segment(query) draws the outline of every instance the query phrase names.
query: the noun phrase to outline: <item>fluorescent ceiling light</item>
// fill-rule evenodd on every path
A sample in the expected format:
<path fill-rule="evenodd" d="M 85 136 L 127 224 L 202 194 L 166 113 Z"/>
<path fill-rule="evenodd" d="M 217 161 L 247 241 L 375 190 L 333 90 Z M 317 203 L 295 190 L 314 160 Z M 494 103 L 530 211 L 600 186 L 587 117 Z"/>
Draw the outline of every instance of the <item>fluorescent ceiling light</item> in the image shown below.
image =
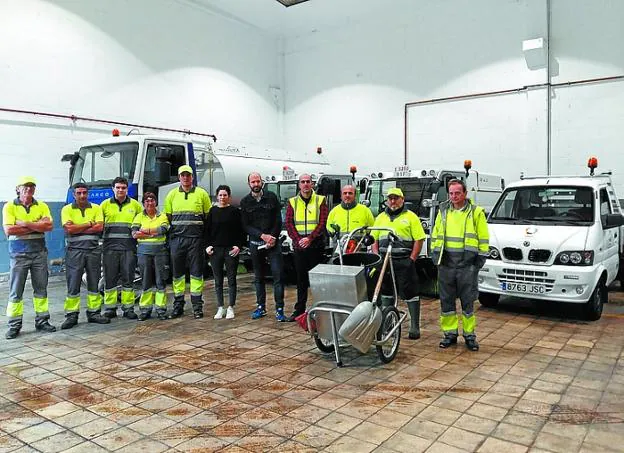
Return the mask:
<path fill-rule="evenodd" d="M 309 0 L 276 0 L 284 6 L 287 7 L 296 5 L 304 2 Z"/>

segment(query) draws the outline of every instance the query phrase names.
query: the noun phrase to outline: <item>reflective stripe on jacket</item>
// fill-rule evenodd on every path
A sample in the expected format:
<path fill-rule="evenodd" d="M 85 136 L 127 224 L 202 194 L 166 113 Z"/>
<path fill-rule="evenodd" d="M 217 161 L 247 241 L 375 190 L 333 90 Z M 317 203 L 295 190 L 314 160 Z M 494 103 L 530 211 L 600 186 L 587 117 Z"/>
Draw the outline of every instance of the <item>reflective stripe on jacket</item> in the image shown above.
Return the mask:
<path fill-rule="evenodd" d="M 134 249 L 136 246 L 136 242 L 131 235 L 131 226 L 136 215 L 142 211 L 142 206 L 137 200 L 127 197 L 121 204 L 113 197 L 102 202 L 101 207 L 104 220 L 104 228 L 103 232 L 104 244 L 104 249 L 115 250 L 123 250 Z"/>
<path fill-rule="evenodd" d="M 415 241 L 424 240 L 426 236 L 419 218 L 415 213 L 404 208 L 398 215 L 392 217 L 385 211 L 379 214 L 375 220 L 374 227 L 384 227 L 391 228 L 399 239 L 393 243 L 392 250 L 392 256 L 399 257 L 405 257 L 411 254 Z M 373 231 L 372 235 L 379 243 L 379 250 L 382 254 L 386 252 L 389 244 L 389 233 L 386 231 Z"/>
<path fill-rule="evenodd" d="M 205 219 L 212 206 L 210 197 L 206 191 L 199 187 L 192 187 L 187 193 L 180 186 L 171 190 L 167 195 L 164 206 L 164 212 L 171 217 L 171 236 L 176 237 L 180 236 L 197 238 L 203 236 Z"/>
<path fill-rule="evenodd" d="M 156 215 L 152 218 L 144 211 L 136 216 L 131 227 L 133 232 L 143 229 L 152 229 L 158 232 L 155 236 L 147 238 L 137 239 L 138 245 L 137 254 L 142 255 L 154 255 L 167 253 L 166 242 L 166 235 L 169 228 L 169 222 L 165 213 L 156 212 Z"/>
<path fill-rule="evenodd" d="M 63 207 L 61 213 L 61 224 L 64 225 L 70 221 L 76 225 L 82 225 L 92 222 L 96 223 L 103 222 L 103 216 L 101 207 L 97 204 L 87 203 L 86 207 L 82 209 L 74 202 Z M 98 248 L 101 234 L 87 233 L 83 233 L 71 234 L 66 231 L 65 233 L 67 248 L 72 249 L 92 250 Z"/>
<path fill-rule="evenodd" d="M 313 191 L 307 205 L 299 195 L 298 195 L 289 199 L 289 203 L 293 207 L 295 228 L 299 234 L 305 236 L 310 234 L 318 226 L 320 211 L 319 207 L 325 199 L 325 197 L 317 194 Z"/>
<path fill-rule="evenodd" d="M 48 205 L 44 202 L 38 201 L 33 198 L 31 206 L 26 207 L 20 203 L 19 197 L 11 201 L 7 202 L 3 207 L 3 226 L 16 225 L 16 221 L 36 222 L 45 217 L 52 218 Z M 23 235 L 8 235 L 9 254 L 12 256 L 16 254 L 27 253 L 36 253 L 46 250 L 45 239 L 45 233 L 33 232 Z"/>
<path fill-rule="evenodd" d="M 440 204 L 440 209 L 437 215 L 431 238 L 431 250 L 433 262 L 437 265 L 441 265 L 444 253 L 453 254 L 453 262 L 461 266 L 475 264 L 478 256 L 486 258 L 489 252 L 489 236 L 486 217 L 483 209 L 473 204 L 471 200 L 467 200 L 467 204 L 461 210 L 453 209 L 449 201 Z"/>

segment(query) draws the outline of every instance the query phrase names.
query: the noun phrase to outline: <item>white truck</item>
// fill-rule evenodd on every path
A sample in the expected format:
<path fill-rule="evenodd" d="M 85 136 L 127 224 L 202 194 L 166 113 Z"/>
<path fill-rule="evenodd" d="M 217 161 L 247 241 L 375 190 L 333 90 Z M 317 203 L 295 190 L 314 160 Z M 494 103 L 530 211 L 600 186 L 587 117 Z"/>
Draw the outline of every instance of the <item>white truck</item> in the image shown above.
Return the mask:
<path fill-rule="evenodd" d="M 138 134 L 121 135 L 115 130 L 113 136 L 85 143 L 76 153 L 64 155 L 62 160 L 71 162 L 67 203 L 73 201 L 72 184 L 84 181 L 89 187 L 89 200 L 98 203 L 113 195 L 111 185 L 114 178 L 121 175 L 129 180 L 128 194 L 139 201 L 145 191 L 156 192 L 161 207 L 169 190 L 179 184 L 177 170 L 181 165 L 188 164 L 193 168 L 195 183 L 206 190 L 214 199 L 214 190 L 221 184 L 228 184 L 232 191 L 232 204 L 237 205 L 242 197 L 249 193 L 247 177 L 250 172 L 257 171 L 264 175 L 277 173 L 286 165 L 300 168 L 315 167 L 324 168 L 329 165 L 322 155 L 314 155 L 307 159 L 292 159 L 285 151 L 268 149 L 261 147 L 219 146 L 213 141 L 195 142 L 183 137 Z"/>
<path fill-rule="evenodd" d="M 609 174 L 593 175 L 598 161 L 593 157 L 588 164 L 591 171 L 589 176 L 549 176 L 524 178 L 507 186 L 488 218 L 490 237 L 490 252 L 488 260 L 479 273 L 479 299 L 482 305 L 491 307 L 497 304 L 501 295 L 505 295 L 556 302 L 583 303 L 585 316 L 589 321 L 601 318 L 603 305 L 607 300 L 607 287 L 616 279 L 624 261 L 623 237 L 624 231 L 624 217 Z"/>
<path fill-rule="evenodd" d="M 384 208 L 385 194 L 389 188 L 398 187 L 403 191 L 405 198 L 405 206 L 419 216 L 424 230 L 427 236 L 416 264 L 422 293 L 438 296 L 437 281 L 437 269 L 430 257 L 431 247 L 430 234 L 434 224 L 440 202 L 448 200 L 448 192 L 447 187 L 448 181 L 455 178 L 465 181 L 468 191 L 468 197 L 484 209 L 488 213 L 493 207 L 504 187 L 504 179 L 498 175 L 482 173 L 471 169 L 472 163 L 467 160 L 464 164 L 464 169 L 430 169 L 412 170 L 406 166 L 400 166 L 389 172 L 374 172 L 370 174 L 366 189 L 362 197 L 362 202 L 370 208 L 376 217 Z"/>

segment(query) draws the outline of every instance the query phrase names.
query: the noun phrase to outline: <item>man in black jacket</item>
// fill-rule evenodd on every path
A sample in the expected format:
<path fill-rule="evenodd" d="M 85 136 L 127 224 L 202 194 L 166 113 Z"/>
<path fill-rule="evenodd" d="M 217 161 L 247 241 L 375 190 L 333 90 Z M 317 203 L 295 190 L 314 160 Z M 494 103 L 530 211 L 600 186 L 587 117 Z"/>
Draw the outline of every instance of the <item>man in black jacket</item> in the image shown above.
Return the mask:
<path fill-rule="evenodd" d="M 266 258 L 268 258 L 273 278 L 274 299 L 276 306 L 275 319 L 280 322 L 286 321 L 284 310 L 283 263 L 281 244 L 278 240 L 282 227 L 281 208 L 275 194 L 263 191 L 263 181 L 261 175 L 255 171 L 248 175 L 248 183 L 252 191 L 241 200 L 242 221 L 244 230 L 249 236 L 249 245 L 254 273 L 254 281 L 257 303 L 257 309 L 251 314 L 252 319 L 258 319 L 266 315 L 266 298 L 265 279 L 263 269 Z"/>

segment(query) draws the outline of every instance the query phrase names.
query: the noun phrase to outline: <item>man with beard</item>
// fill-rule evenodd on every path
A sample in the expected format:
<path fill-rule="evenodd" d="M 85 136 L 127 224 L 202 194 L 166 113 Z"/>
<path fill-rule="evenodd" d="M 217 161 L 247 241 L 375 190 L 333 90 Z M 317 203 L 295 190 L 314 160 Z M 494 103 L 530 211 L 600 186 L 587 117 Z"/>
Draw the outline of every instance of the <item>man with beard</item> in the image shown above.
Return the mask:
<path fill-rule="evenodd" d="M 249 245 L 254 273 L 254 281 L 257 305 L 256 310 L 251 314 L 252 319 L 258 319 L 266 315 L 266 295 L 264 269 L 264 263 L 268 259 L 273 279 L 274 300 L 276 308 L 275 317 L 278 322 L 285 322 L 284 308 L 283 263 L 281 244 L 278 240 L 282 228 L 281 209 L 279 202 L 275 194 L 263 191 L 263 181 L 261 175 L 255 171 L 248 175 L 248 182 L 251 192 L 243 198 L 240 204 L 243 228 L 249 236 Z"/>
<path fill-rule="evenodd" d="M 420 302 L 418 280 L 415 263 L 419 255 L 426 236 L 422 227 L 421 222 L 417 215 L 409 210 L 405 209 L 403 191 L 399 188 L 390 188 L 387 193 L 386 209 L 378 215 L 373 226 L 391 228 L 396 238 L 392 244 L 391 257 L 399 293 L 408 306 L 411 322 L 408 339 L 420 339 Z M 372 233 L 376 240 L 373 246 L 373 253 L 386 253 L 390 242 L 389 231 L 373 231 Z M 393 283 L 384 279 L 383 294 L 389 294 Z"/>

